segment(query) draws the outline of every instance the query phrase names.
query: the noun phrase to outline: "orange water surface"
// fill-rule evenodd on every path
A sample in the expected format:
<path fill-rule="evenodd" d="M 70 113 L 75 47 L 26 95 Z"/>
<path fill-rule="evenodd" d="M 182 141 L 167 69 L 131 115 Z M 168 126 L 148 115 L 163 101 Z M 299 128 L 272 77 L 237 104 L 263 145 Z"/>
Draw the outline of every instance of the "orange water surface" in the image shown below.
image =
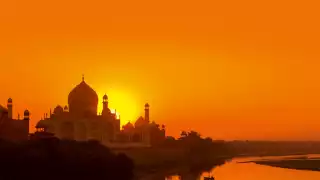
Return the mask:
<path fill-rule="evenodd" d="M 168 177 L 164 180 L 203 180 L 205 175 L 206 176 L 210 174 L 214 176 L 216 180 L 320 180 L 320 172 L 313 171 L 299 170 L 288 169 L 273 167 L 262 165 L 258 165 L 254 163 L 238 163 L 252 160 L 261 159 L 261 158 L 242 158 L 240 159 L 235 159 L 221 166 L 215 168 L 209 173 L 203 173 L 201 177 L 196 176 L 191 174 L 188 175 Z M 271 159 L 276 157 L 267 157 L 269 158 L 262 158 L 263 159 Z M 320 156 L 313 155 L 308 157 L 319 157 Z"/>

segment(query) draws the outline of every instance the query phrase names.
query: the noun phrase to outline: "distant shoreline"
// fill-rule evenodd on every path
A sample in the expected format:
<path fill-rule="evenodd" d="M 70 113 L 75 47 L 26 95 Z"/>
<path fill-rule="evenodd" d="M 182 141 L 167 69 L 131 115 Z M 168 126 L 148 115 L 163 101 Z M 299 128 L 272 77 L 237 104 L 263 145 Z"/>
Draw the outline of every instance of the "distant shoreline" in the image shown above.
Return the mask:
<path fill-rule="evenodd" d="M 249 162 L 255 163 L 261 165 L 265 165 L 273 167 L 283 168 L 288 169 L 301 170 L 316 171 L 320 171 L 320 159 L 318 158 L 309 159 L 307 158 L 302 157 L 300 158 L 291 159 L 273 160 L 263 160 L 255 161 L 243 162 L 246 163 L 251 163 Z"/>
<path fill-rule="evenodd" d="M 235 158 L 243 158 L 258 157 L 274 157 L 289 156 L 306 156 L 312 154 L 319 154 L 320 156 L 320 153 L 271 153 L 269 154 L 254 154 L 248 155 L 250 154 L 246 155 L 236 155 L 232 157 Z"/>

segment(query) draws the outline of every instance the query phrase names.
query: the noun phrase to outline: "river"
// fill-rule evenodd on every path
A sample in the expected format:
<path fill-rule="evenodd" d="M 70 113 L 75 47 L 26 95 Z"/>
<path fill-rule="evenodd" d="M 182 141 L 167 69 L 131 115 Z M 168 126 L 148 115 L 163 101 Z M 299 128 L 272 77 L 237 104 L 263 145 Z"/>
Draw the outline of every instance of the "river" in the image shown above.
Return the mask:
<path fill-rule="evenodd" d="M 164 178 L 164 180 L 203 180 L 205 175 L 206 176 L 210 174 L 214 176 L 216 180 L 320 180 L 320 172 L 313 171 L 301 170 L 287 169 L 267 166 L 263 165 L 259 165 L 254 163 L 240 163 L 249 161 L 258 160 L 279 159 L 288 158 L 292 159 L 301 157 L 303 156 L 278 156 L 276 157 L 265 157 L 237 158 L 230 161 L 221 166 L 216 167 L 211 170 L 211 172 L 203 172 L 199 174 L 195 174 L 189 173 L 190 174 L 172 176 Z M 320 155 L 305 155 L 309 158 L 320 158 Z"/>

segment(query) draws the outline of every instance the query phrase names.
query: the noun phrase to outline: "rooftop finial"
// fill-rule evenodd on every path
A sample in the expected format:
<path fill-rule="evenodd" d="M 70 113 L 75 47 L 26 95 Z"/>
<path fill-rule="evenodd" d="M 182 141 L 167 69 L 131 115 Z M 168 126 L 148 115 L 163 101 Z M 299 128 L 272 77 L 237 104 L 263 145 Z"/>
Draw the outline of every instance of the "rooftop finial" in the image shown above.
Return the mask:
<path fill-rule="evenodd" d="M 84 81 L 84 74 L 82 74 L 82 81 Z"/>

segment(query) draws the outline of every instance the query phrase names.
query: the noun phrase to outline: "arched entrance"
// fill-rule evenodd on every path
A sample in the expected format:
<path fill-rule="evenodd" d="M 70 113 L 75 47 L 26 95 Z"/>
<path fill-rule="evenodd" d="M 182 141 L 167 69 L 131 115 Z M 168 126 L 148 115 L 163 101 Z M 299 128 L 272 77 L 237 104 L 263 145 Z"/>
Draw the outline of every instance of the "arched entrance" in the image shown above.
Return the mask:
<path fill-rule="evenodd" d="M 90 128 L 91 133 L 91 137 L 90 139 L 101 141 L 102 139 L 101 130 L 100 130 L 101 128 L 98 123 L 95 122 L 91 124 L 91 130 Z"/>
<path fill-rule="evenodd" d="M 87 129 L 85 124 L 81 122 L 81 123 L 78 124 L 77 127 L 78 125 L 77 132 L 77 140 L 82 141 L 86 141 L 87 139 Z"/>
<path fill-rule="evenodd" d="M 74 124 L 71 122 L 63 122 L 61 125 L 60 132 L 61 136 L 61 140 L 62 139 L 74 140 Z"/>

